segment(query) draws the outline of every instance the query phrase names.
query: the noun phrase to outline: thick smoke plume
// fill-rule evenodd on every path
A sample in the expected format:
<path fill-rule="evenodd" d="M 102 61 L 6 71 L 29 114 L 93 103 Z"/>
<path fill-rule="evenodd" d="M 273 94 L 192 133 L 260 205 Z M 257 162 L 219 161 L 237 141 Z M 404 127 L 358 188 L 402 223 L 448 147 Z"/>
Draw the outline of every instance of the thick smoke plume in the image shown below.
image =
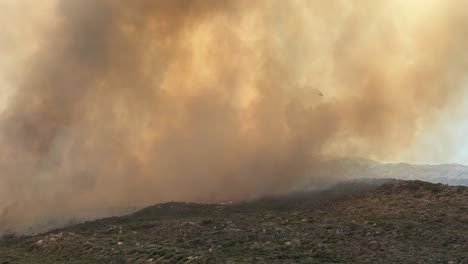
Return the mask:
<path fill-rule="evenodd" d="M 468 56 L 468 7 L 465 1 L 344 1 L 150 0 L 84 0 L 76 1 L 60 0 L 52 3 L 47 14 L 51 26 L 34 40 L 38 43 L 26 62 L 18 66 L 12 92 L 0 116 L 0 230 L 20 230 L 44 215 L 58 215 L 88 208 L 142 205 L 173 200 L 205 202 L 249 199 L 263 195 L 288 191 L 315 177 L 320 157 L 327 155 L 356 155 L 383 159 L 395 157 L 412 143 L 417 135 L 430 128 L 431 116 L 457 102 L 462 95 Z M 25 23 L 26 18 L 19 16 L 10 27 Z"/>

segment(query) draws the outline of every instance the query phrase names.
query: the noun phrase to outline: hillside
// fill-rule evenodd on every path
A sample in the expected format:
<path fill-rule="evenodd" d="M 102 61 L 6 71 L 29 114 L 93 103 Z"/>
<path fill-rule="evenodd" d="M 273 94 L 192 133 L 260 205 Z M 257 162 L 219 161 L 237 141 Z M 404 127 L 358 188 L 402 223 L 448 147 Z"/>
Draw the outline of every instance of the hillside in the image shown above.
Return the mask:
<path fill-rule="evenodd" d="M 147 208 L 128 216 L 104 219 L 73 226 L 40 235 L 17 238 L 8 236 L 0 242 L 0 264 L 25 263 L 468 263 L 468 188 L 434 184 L 417 181 L 395 181 L 379 186 L 363 183 L 353 183 L 339 184 L 325 191 L 292 194 L 287 196 L 267 198 L 246 203 L 227 205 L 214 204 L 210 205 L 183 203 L 166 203 Z"/>
<path fill-rule="evenodd" d="M 338 182 L 357 181 L 384 181 L 389 178 L 403 180 L 418 180 L 435 183 L 440 183 L 455 186 L 468 186 L 468 166 L 456 164 L 426 165 L 419 165 L 403 163 L 381 163 L 373 160 L 361 158 L 342 158 L 327 156 L 323 156 L 316 160 L 310 168 L 310 171 L 305 170 L 301 179 L 297 181 L 295 186 L 291 189 L 296 191 L 300 190 L 319 191 L 327 188 Z M 33 221 L 23 224 L 19 228 L 13 229 L 17 232 L 32 235 L 75 224 L 107 217 L 127 215 L 136 211 L 150 204 L 134 204 L 131 206 L 122 206 L 118 205 L 113 207 L 105 206 L 88 207 L 76 209 L 76 208 L 63 209 L 59 212 L 43 214 L 39 213 L 33 217 Z M 9 230 L 7 222 L 9 210 L 3 208 L 3 212 L 0 208 L 0 237 Z"/>

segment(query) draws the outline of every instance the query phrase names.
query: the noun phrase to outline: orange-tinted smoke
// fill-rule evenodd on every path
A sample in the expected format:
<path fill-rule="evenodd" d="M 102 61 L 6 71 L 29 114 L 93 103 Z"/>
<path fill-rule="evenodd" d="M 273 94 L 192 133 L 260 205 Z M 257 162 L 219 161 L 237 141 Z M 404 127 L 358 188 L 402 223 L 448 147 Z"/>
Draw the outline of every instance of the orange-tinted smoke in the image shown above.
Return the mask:
<path fill-rule="evenodd" d="M 468 16 L 454 3 L 407 1 L 380 2 L 372 1 L 292 1 L 138 0 L 66 1 L 57 1 L 54 13 L 56 26 L 42 36 L 39 47 L 27 64 L 19 67 L 22 74 L 1 117 L 0 208 L 2 215 L 0 229 L 20 230 L 39 216 L 52 215 L 89 208 L 141 205 L 173 200 L 205 202 L 248 199 L 268 194 L 288 191 L 314 179 L 319 157 L 323 155 L 355 155 L 377 158 L 395 157 L 412 143 L 416 134 L 430 127 L 431 116 L 457 101 L 462 92 L 467 55 L 466 46 Z"/>

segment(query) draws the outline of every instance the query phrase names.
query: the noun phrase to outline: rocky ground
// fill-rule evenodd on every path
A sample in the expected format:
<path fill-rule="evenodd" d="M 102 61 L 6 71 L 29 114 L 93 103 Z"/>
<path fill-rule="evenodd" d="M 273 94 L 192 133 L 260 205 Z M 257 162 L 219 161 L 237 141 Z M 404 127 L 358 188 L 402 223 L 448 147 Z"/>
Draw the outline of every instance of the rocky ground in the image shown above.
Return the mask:
<path fill-rule="evenodd" d="M 302 193 L 239 204 L 223 205 L 207 205 L 183 203 L 167 203 L 154 206 L 125 217 L 111 218 L 85 223 L 40 235 L 23 237 L 5 236 L 0 242 L 0 263 L 218 263 L 453 263 L 468 263 L 468 188 L 433 184 L 417 181 L 398 181 L 379 186 L 362 183 L 348 183 L 338 185 L 326 191 Z"/>

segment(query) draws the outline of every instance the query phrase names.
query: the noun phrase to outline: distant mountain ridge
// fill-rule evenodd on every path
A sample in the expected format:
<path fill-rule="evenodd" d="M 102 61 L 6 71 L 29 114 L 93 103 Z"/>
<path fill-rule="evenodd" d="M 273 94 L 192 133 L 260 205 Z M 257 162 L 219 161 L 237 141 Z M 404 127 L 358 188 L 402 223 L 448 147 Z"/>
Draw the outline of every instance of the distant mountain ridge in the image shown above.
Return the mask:
<path fill-rule="evenodd" d="M 322 162 L 319 169 L 319 175 L 323 177 L 328 177 L 346 179 L 377 178 L 391 178 L 407 180 L 421 180 L 434 183 L 441 183 L 451 185 L 459 185 L 468 186 L 468 166 L 457 164 L 425 165 L 414 165 L 406 163 L 390 163 L 386 164 L 371 160 L 362 158 L 339 158 L 335 159 L 327 159 Z"/>

